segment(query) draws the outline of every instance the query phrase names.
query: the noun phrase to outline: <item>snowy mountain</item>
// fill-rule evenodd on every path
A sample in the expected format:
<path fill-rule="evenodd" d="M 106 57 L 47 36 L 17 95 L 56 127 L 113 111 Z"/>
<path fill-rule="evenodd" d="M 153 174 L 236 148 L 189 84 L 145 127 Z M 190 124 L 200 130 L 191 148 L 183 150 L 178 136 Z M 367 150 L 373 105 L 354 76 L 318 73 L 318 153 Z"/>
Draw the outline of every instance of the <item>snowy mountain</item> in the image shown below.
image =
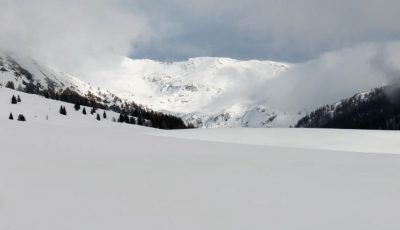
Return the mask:
<path fill-rule="evenodd" d="M 155 110 L 168 112 L 182 117 L 187 122 L 192 123 L 199 127 L 264 127 L 289 126 L 291 122 L 296 121 L 297 117 L 293 118 L 286 114 L 270 106 L 264 101 L 255 100 L 242 91 L 243 87 L 249 86 L 275 78 L 281 73 L 289 69 L 291 65 L 277 62 L 252 60 L 248 61 L 242 61 L 226 58 L 218 58 L 204 57 L 202 58 L 194 58 L 181 62 L 161 62 L 149 60 L 136 60 L 125 58 L 122 62 L 118 70 L 106 85 L 124 99 L 134 100 Z"/>
<path fill-rule="evenodd" d="M 11 89 L 16 89 L 23 92 L 40 95 L 51 99 L 63 101 L 106 110 L 111 110 L 129 116 L 138 118 L 144 124 L 159 128 L 171 129 L 178 128 L 185 128 L 186 126 L 181 119 L 173 116 L 155 112 L 143 106 L 137 104 L 131 100 L 124 100 L 107 90 L 92 86 L 75 77 L 60 71 L 55 70 L 47 66 L 43 65 L 28 57 L 18 55 L 14 53 L 6 52 L 0 52 L 0 86 L 4 86 Z"/>
<path fill-rule="evenodd" d="M 98 103 L 108 106 L 120 106 L 124 103 L 121 99 L 107 90 L 103 90 L 92 86 L 73 76 L 40 64 L 31 58 L 22 56 L 12 53 L 4 52 L 0 52 L 0 84 L 5 85 L 12 83 L 13 88 L 37 94 L 41 92 L 48 91 L 62 94 L 65 90 L 72 91 L 82 96 L 90 96 Z"/>
<path fill-rule="evenodd" d="M 400 130 L 400 83 L 394 83 L 387 86 L 376 88 L 366 92 L 358 93 L 350 97 L 331 105 L 326 105 L 314 111 L 300 120 L 296 126 L 296 127 L 309 128 L 334 128 L 357 129 L 368 129 L 391 130 Z"/>

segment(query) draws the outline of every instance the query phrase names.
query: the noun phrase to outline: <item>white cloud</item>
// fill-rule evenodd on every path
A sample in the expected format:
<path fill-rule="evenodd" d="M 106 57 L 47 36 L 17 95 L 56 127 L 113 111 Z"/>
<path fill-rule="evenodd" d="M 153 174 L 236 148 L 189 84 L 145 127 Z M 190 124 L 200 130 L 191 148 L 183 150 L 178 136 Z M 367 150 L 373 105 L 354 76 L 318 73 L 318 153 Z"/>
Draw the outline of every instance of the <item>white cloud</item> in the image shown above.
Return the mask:
<path fill-rule="evenodd" d="M 0 0 L 1 6 L 0 23 L 0 48 L 20 52 L 38 59 L 42 62 L 76 74 L 83 74 L 91 70 L 113 65 L 120 56 L 128 55 L 132 50 L 132 43 L 142 31 L 144 20 L 132 11 L 125 11 L 122 1 L 104 0 L 41 0 L 37 1 L 25 0 Z"/>
<path fill-rule="evenodd" d="M 359 45 L 354 47 L 332 52 L 325 53 L 318 58 L 299 64 L 275 81 L 266 84 L 253 91 L 259 91 L 262 87 L 267 93 L 267 98 L 270 98 L 269 102 L 284 109 L 306 109 L 311 110 L 325 104 L 330 104 L 359 92 L 366 91 L 395 81 L 400 80 L 400 47 L 400 42 L 395 42 L 391 43 L 371 43 Z"/>

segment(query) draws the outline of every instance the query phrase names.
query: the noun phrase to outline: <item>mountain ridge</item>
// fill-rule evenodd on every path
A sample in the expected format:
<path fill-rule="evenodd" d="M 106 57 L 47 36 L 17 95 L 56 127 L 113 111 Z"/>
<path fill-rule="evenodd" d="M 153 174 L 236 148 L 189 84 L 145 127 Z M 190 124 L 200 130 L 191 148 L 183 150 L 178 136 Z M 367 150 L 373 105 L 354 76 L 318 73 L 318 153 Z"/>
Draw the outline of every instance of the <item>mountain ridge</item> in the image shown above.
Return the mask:
<path fill-rule="evenodd" d="M 365 92 L 358 93 L 350 97 L 341 100 L 333 104 L 320 107 L 306 116 L 299 120 L 296 126 L 298 128 L 330 128 L 353 129 L 364 129 L 387 130 L 400 130 L 400 82 L 394 82 L 394 83 L 381 87 L 376 88 Z"/>
<path fill-rule="evenodd" d="M 136 117 L 139 120 L 145 120 L 148 122 L 140 122 L 158 128 L 170 129 L 177 128 L 187 128 L 188 126 L 181 119 L 171 115 L 153 111 L 130 100 L 125 100 L 112 93 L 108 90 L 102 90 L 101 88 L 92 86 L 73 76 L 53 69 L 40 64 L 33 59 L 28 57 L 24 57 L 7 52 L 0 52 L 0 83 L 6 87 L 33 94 L 41 95 L 47 98 L 98 108 L 115 111 L 124 115 Z"/>
<path fill-rule="evenodd" d="M 164 62 L 147 59 L 136 59 L 124 58 L 118 70 L 114 73 L 115 77 L 106 85 L 124 99 L 134 100 L 153 109 L 173 114 L 180 117 L 188 123 L 192 123 L 199 127 L 211 128 L 224 127 L 287 127 L 293 124 L 285 120 L 296 120 L 296 118 L 287 119 L 287 115 L 275 108 L 271 108 L 265 101 L 256 101 L 247 95 L 235 95 L 235 99 L 229 96 L 238 93 L 243 86 L 248 88 L 259 83 L 274 79 L 295 65 L 271 61 L 253 60 L 243 61 L 230 58 L 212 57 L 195 57 L 185 61 L 171 62 Z"/>

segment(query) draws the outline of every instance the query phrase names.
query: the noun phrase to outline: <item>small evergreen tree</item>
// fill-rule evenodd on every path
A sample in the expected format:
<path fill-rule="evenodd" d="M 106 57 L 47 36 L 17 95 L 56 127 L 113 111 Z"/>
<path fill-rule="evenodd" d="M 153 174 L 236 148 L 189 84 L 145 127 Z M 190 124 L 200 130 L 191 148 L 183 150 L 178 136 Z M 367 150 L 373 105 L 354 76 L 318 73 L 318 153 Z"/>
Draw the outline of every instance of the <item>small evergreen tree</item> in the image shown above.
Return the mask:
<path fill-rule="evenodd" d="M 116 122 L 116 118 L 114 116 L 112 119 L 112 122 Z"/>
<path fill-rule="evenodd" d="M 74 107 L 76 111 L 79 111 L 80 109 L 80 104 L 79 103 L 75 103 Z"/>
<path fill-rule="evenodd" d="M 11 120 L 15 119 L 13 118 L 13 114 L 11 113 L 10 113 L 9 118 Z"/>
<path fill-rule="evenodd" d="M 103 118 L 106 119 L 107 117 L 105 110 L 103 113 Z"/>
<path fill-rule="evenodd" d="M 82 111 L 82 112 L 85 116 L 87 113 L 85 107 L 84 107 Z"/>
<path fill-rule="evenodd" d="M 21 102 L 21 99 L 19 94 L 17 97 L 17 102 Z"/>
<path fill-rule="evenodd" d="M 17 104 L 17 102 L 18 102 L 16 97 L 13 95 L 11 99 L 11 103 L 13 104 Z"/>
<path fill-rule="evenodd" d="M 60 107 L 60 112 L 59 110 L 60 114 L 65 115 L 67 115 L 67 112 L 65 107 L 63 106 Z"/>
<path fill-rule="evenodd" d="M 26 121 L 25 117 L 23 116 L 25 115 L 19 114 L 18 117 L 18 119 L 16 120 L 21 121 Z"/>
<path fill-rule="evenodd" d="M 97 114 L 96 118 L 98 121 L 102 120 L 100 118 L 100 116 L 101 115 Z"/>
<path fill-rule="evenodd" d="M 96 114 L 96 109 L 93 107 L 92 107 L 91 112 L 92 116 L 95 112 Z"/>

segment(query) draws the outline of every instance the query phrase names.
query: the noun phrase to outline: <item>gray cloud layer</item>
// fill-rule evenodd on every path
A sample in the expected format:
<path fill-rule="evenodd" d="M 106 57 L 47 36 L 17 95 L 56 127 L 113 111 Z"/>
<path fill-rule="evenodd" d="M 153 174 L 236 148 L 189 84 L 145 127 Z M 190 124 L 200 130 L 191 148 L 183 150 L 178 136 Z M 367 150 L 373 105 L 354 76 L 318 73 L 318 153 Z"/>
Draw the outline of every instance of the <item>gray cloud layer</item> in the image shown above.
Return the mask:
<path fill-rule="evenodd" d="M 47 49 L 52 50 L 53 54 L 42 55 L 51 60 L 61 53 L 68 57 L 94 56 L 98 59 L 106 53 L 112 56 L 129 54 L 133 57 L 167 60 L 176 60 L 199 56 L 224 56 L 242 59 L 268 59 L 301 62 L 318 57 L 324 53 L 368 42 L 387 42 L 400 40 L 400 28 L 397 24 L 400 20 L 400 2 L 396 0 L 342 0 L 336 1 L 326 0 L 162 0 L 138 1 L 134 0 L 0 0 L 2 12 L 0 16 L 0 41 L 2 46 L 28 50 L 37 55 Z"/>
<path fill-rule="evenodd" d="M 151 39 L 145 39 L 139 44 L 135 53 L 140 56 L 170 60 L 205 55 L 210 56 L 227 56 L 242 59 L 279 59 L 289 61 L 302 61 L 314 58 L 325 52 L 352 46 L 361 43 L 390 41 L 400 39 L 400 29 L 398 25 L 400 8 L 400 2 L 396 0 L 342 0 L 336 1 L 326 0 L 203 0 L 160 0 L 156 1 L 146 1 L 140 4 L 147 17 L 157 19 L 149 22 L 156 35 Z M 165 29 L 169 33 L 162 33 Z M 156 30 L 161 28 L 161 32 Z"/>

